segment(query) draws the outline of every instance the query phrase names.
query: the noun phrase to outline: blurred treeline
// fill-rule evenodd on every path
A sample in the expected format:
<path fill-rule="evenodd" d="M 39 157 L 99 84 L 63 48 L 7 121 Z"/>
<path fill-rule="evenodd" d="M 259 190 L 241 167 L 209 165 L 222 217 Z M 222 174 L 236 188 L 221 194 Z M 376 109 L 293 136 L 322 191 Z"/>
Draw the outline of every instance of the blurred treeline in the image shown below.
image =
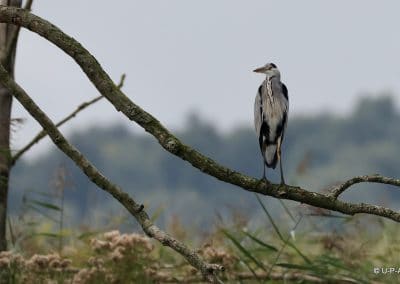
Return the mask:
<path fill-rule="evenodd" d="M 171 216 L 178 216 L 183 223 L 195 226 L 211 224 L 217 215 L 220 219 L 235 211 L 250 218 L 260 210 L 254 195 L 208 176 L 162 149 L 153 137 L 144 132 L 132 131 L 123 126 L 115 125 L 111 127 L 96 126 L 74 133 L 69 137 L 71 142 L 96 165 L 99 170 L 139 201 L 145 204 L 153 215 L 160 215 L 158 222 L 169 220 Z M 361 99 L 351 113 L 341 117 L 325 113 L 290 117 L 283 150 L 284 166 L 287 183 L 300 185 L 314 191 L 324 190 L 329 186 L 355 175 L 378 173 L 393 177 L 400 177 L 400 161 L 399 157 L 400 143 L 400 114 L 392 97 L 384 95 L 378 97 Z M 66 219 L 71 223 L 93 225 L 104 222 L 114 216 L 126 215 L 125 210 L 106 193 L 96 188 L 60 151 L 53 147 L 45 155 L 32 161 L 20 160 L 12 172 L 10 198 L 10 213 L 18 215 L 26 198 L 39 199 L 42 192 L 54 192 L 57 187 L 57 171 L 61 166 L 67 173 L 64 180 Z M 260 177 L 262 173 L 262 163 L 257 140 L 251 121 L 248 126 L 235 128 L 228 132 L 221 132 L 211 123 L 207 123 L 195 114 L 188 116 L 184 128 L 174 132 L 182 141 L 226 166 L 252 176 Z M 400 196 L 398 190 L 382 185 L 363 185 L 355 187 L 342 196 L 349 200 L 364 202 L 368 201 L 395 207 Z M 278 182 L 278 170 L 268 170 L 266 176 Z"/>

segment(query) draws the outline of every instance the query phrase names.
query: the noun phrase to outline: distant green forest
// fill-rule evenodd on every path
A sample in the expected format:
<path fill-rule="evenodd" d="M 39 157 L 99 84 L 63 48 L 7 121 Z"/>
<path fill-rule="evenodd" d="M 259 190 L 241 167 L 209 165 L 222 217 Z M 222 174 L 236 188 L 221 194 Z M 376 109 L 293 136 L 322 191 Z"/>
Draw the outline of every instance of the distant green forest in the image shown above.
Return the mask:
<path fill-rule="evenodd" d="M 114 182 L 147 206 L 152 213 L 162 212 L 159 223 L 178 214 L 184 223 L 199 226 L 212 222 L 216 217 L 238 212 L 252 218 L 258 213 L 258 207 L 254 195 L 205 175 L 187 163 L 173 156 L 161 148 L 153 137 L 144 132 L 137 134 L 120 125 L 105 128 L 94 127 L 74 133 L 68 137 L 73 144 L 94 163 L 97 168 Z M 288 183 L 301 186 L 316 191 L 324 190 L 329 186 L 355 175 L 378 173 L 393 177 L 400 177 L 400 114 L 392 97 L 383 95 L 377 98 L 363 98 L 349 115 L 341 117 L 327 113 L 305 116 L 290 116 L 283 149 L 284 167 Z M 20 160 L 13 170 L 11 178 L 10 205 L 11 212 L 15 215 L 19 213 L 24 196 L 54 191 L 56 171 L 61 167 L 67 168 L 66 192 L 67 216 L 72 221 L 92 225 L 100 219 L 126 214 L 123 208 L 107 194 L 97 188 L 56 148 L 52 147 L 45 155 L 33 161 Z M 252 176 L 261 177 L 262 171 L 262 162 L 255 133 L 252 126 L 236 128 L 226 133 L 222 133 L 210 123 L 206 123 L 198 115 L 189 115 L 183 129 L 173 132 L 184 142 L 224 165 Z M 372 202 L 397 208 L 400 195 L 399 190 L 383 185 L 358 185 L 343 195 L 345 199 L 362 202 Z M 277 182 L 279 171 L 268 170 L 266 176 Z"/>

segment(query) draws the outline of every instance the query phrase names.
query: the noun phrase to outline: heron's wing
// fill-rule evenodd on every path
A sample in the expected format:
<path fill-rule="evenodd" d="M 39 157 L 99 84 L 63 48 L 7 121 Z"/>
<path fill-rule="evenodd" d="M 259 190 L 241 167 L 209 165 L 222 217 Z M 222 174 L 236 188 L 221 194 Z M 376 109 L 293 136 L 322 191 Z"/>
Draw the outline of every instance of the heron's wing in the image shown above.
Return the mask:
<path fill-rule="evenodd" d="M 289 102 L 288 91 L 288 90 L 285 84 L 283 82 L 282 84 L 282 92 L 287 101 Z"/>
<path fill-rule="evenodd" d="M 261 84 L 256 95 L 254 105 L 254 122 L 255 128 L 257 135 L 259 135 L 263 119 L 262 110 L 262 86 Z"/>
<path fill-rule="evenodd" d="M 284 105 L 284 111 L 281 125 L 282 129 L 282 135 L 281 142 L 283 139 L 284 133 L 286 129 L 287 125 L 289 108 L 289 101 L 288 90 L 285 84 L 283 82 L 282 84 L 282 93 L 284 97 L 286 100 L 283 101 Z"/>
<path fill-rule="evenodd" d="M 264 120 L 263 111 L 263 106 L 264 102 L 262 93 L 263 91 L 263 85 L 260 85 L 255 99 L 254 108 L 254 123 L 257 136 L 258 136 L 260 149 L 263 153 L 264 151 L 263 147 L 264 149 L 263 143 L 264 145 L 264 141 L 268 136 L 268 129 L 267 125 Z"/>

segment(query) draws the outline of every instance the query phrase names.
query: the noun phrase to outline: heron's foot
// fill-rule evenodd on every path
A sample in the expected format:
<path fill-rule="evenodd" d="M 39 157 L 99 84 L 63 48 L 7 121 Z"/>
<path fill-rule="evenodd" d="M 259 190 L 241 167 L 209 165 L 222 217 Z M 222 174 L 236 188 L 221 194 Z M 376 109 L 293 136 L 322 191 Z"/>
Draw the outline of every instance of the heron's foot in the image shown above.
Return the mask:
<path fill-rule="evenodd" d="M 265 177 L 267 176 L 262 176 L 260 180 L 265 183 L 268 184 L 270 184 L 270 181 Z"/>
<path fill-rule="evenodd" d="M 263 177 L 259 180 L 265 184 L 264 188 L 266 191 L 271 183 L 264 175 Z"/>

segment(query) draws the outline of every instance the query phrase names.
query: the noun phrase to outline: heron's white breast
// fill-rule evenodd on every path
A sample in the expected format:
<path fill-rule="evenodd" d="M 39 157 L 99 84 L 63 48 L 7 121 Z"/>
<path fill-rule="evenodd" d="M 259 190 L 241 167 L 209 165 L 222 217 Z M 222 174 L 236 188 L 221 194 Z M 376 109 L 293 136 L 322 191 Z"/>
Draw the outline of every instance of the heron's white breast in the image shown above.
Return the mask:
<path fill-rule="evenodd" d="M 277 132 L 277 129 L 282 122 L 284 114 L 287 110 L 287 102 L 282 93 L 274 93 L 274 98 L 272 101 L 267 95 L 266 99 L 266 103 L 263 105 L 264 109 L 264 118 L 268 124 L 269 128 L 269 141 L 275 141 Z"/>

